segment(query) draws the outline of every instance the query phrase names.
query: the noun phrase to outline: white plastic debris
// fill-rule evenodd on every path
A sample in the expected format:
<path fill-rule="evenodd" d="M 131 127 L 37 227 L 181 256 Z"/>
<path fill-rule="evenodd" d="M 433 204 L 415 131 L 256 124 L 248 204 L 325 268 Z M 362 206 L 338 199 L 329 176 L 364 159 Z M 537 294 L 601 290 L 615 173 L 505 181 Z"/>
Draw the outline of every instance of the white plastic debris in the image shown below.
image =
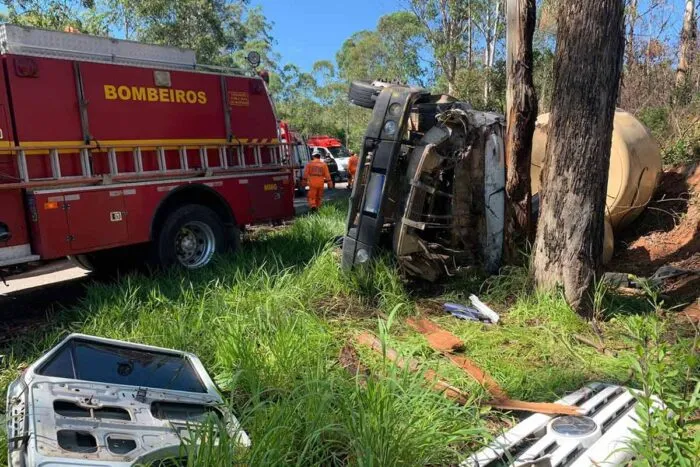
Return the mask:
<path fill-rule="evenodd" d="M 490 321 L 495 324 L 500 320 L 500 316 L 494 311 L 489 307 L 481 301 L 480 302 L 479 298 L 472 294 L 469 298 L 473 306 L 486 316 L 487 316 Z"/>

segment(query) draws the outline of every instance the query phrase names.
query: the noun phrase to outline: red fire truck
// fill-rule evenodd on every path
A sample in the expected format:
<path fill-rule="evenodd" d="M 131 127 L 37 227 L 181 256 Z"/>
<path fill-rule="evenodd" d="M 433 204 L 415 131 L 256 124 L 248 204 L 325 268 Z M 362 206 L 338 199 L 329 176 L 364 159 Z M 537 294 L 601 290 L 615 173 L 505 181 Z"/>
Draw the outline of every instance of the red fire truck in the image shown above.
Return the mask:
<path fill-rule="evenodd" d="M 197 65 L 192 51 L 91 36 L 4 25 L 0 27 L 0 256 L 0 272 L 5 276 L 66 255 L 85 267 L 105 270 L 147 260 L 156 264 L 197 268 L 208 264 L 214 253 L 237 247 L 240 230 L 246 225 L 280 220 L 293 217 L 293 173 L 287 156 L 293 149 L 279 142 L 276 115 L 264 81 L 254 74 Z"/>

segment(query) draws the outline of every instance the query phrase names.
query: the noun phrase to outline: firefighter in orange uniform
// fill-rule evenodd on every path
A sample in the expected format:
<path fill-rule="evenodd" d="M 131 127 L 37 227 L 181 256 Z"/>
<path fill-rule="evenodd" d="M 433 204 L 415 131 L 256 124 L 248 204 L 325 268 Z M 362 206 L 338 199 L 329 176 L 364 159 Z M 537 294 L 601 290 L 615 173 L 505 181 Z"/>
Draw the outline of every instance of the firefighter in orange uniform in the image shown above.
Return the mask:
<path fill-rule="evenodd" d="M 321 154 L 316 150 L 312 155 L 312 160 L 307 163 L 304 170 L 303 179 L 304 186 L 309 185 L 308 200 L 311 211 L 316 211 L 321 206 L 323 197 L 324 186 L 327 182 L 329 188 L 332 188 L 332 183 L 328 166 L 321 159 Z"/>
<path fill-rule="evenodd" d="M 353 152 L 348 161 L 348 184 L 347 188 L 352 189 L 359 161 L 357 154 Z"/>

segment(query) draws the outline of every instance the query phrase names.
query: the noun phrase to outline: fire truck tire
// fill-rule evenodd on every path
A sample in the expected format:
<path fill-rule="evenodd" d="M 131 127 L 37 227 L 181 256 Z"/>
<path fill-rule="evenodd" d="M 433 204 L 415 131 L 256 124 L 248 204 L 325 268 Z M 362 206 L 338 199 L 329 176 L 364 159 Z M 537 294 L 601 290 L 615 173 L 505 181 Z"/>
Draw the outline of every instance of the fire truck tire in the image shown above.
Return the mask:
<path fill-rule="evenodd" d="M 126 273 L 144 268 L 146 265 L 143 260 L 143 252 L 144 248 L 141 244 L 132 246 L 115 248 L 89 253 L 72 256 L 69 256 L 69 260 L 78 267 L 92 272 L 94 276 L 104 278 L 110 278 L 116 276 L 121 273 Z"/>
<path fill-rule="evenodd" d="M 188 269 L 197 269 L 205 266 L 210 263 L 214 255 L 225 251 L 232 242 L 226 242 L 225 228 L 221 220 L 214 211 L 205 206 L 197 204 L 191 204 L 180 207 L 169 214 L 164 223 L 154 243 L 155 262 L 162 267 L 179 266 Z"/>
<path fill-rule="evenodd" d="M 348 96 L 351 103 L 364 108 L 372 109 L 375 105 L 375 99 L 379 94 L 381 88 L 372 85 L 371 83 L 363 81 L 353 81 L 351 84 Z"/>
<path fill-rule="evenodd" d="M 89 271 L 93 271 L 93 265 L 85 254 L 70 256 L 68 258 L 74 265 L 78 267 Z"/>

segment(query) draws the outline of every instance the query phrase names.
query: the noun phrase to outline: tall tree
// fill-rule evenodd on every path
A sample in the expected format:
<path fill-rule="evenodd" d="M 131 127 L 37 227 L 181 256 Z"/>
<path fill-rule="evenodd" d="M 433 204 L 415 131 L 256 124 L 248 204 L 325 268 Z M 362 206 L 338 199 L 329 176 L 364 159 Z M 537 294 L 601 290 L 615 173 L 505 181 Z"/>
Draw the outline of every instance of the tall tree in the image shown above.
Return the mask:
<path fill-rule="evenodd" d="M 469 32 L 471 3 L 464 0 L 410 0 L 410 8 L 425 28 L 426 39 L 434 51 L 435 59 L 448 84 L 448 94 L 454 94 L 457 73 L 465 59 L 465 38 Z"/>
<path fill-rule="evenodd" d="M 536 238 L 533 264 L 535 281 L 540 289 L 551 289 L 561 283 L 567 301 L 579 314 L 588 315 L 592 312 L 591 291 L 602 262 L 605 200 L 611 147 L 613 120 L 624 51 L 624 0 L 579 0 L 575 2 L 560 2 L 558 9 L 558 28 L 554 77 L 555 84 L 544 168 L 539 221 Z"/>
<path fill-rule="evenodd" d="M 234 2 L 223 0 L 146 0 L 138 3 L 137 13 L 140 18 L 140 28 L 137 33 L 139 40 L 161 44 L 192 49 L 197 53 L 197 57 L 200 62 L 215 62 L 217 58 L 238 49 L 243 39 L 240 35 L 241 15 L 244 1 Z"/>
<path fill-rule="evenodd" d="M 344 42 L 336 56 L 340 76 L 348 81 L 356 79 L 376 79 L 380 78 L 397 81 L 425 85 L 425 71 L 421 65 L 421 51 L 425 46 L 422 26 L 414 15 L 409 12 L 401 11 L 380 17 L 376 31 L 360 31 L 354 34 Z"/>
<path fill-rule="evenodd" d="M 697 44 L 697 23 L 694 0 L 686 0 L 685 10 L 683 23 L 680 40 L 680 44 L 678 62 L 678 67 L 676 73 L 676 86 L 681 87 L 685 85 L 688 72 L 693 61 Z"/>
<path fill-rule="evenodd" d="M 484 82 L 484 92 L 483 96 L 485 104 L 489 102 L 492 89 L 492 73 L 495 61 L 497 43 L 502 36 L 502 30 L 504 15 L 504 10 L 502 4 L 502 0 L 488 0 L 477 3 L 476 7 L 478 10 L 474 24 L 481 33 L 484 41 L 484 59 L 483 63 L 486 74 L 486 78 Z"/>
<path fill-rule="evenodd" d="M 97 35 L 106 35 L 108 31 L 108 21 L 106 15 L 97 12 L 94 0 L 1 0 L 7 10 L 7 20 L 12 23 L 48 29 L 63 30 L 69 27 L 87 33 Z"/>
<path fill-rule="evenodd" d="M 626 56 L 627 66 L 631 67 L 636 64 L 636 49 L 635 38 L 637 21 L 639 17 L 638 8 L 638 0 L 627 0 L 626 11 L 627 38 L 626 41 Z"/>
<path fill-rule="evenodd" d="M 505 141 L 507 176 L 506 181 L 506 193 L 508 201 L 507 253 L 512 257 L 518 239 L 516 232 L 524 233 L 525 239 L 532 240 L 530 224 L 531 214 L 531 195 L 530 172 L 532 143 L 538 107 L 533 78 L 533 39 L 536 22 L 536 0 L 507 0 L 506 7 L 506 51 L 507 61 L 506 116 L 506 137 Z"/>

